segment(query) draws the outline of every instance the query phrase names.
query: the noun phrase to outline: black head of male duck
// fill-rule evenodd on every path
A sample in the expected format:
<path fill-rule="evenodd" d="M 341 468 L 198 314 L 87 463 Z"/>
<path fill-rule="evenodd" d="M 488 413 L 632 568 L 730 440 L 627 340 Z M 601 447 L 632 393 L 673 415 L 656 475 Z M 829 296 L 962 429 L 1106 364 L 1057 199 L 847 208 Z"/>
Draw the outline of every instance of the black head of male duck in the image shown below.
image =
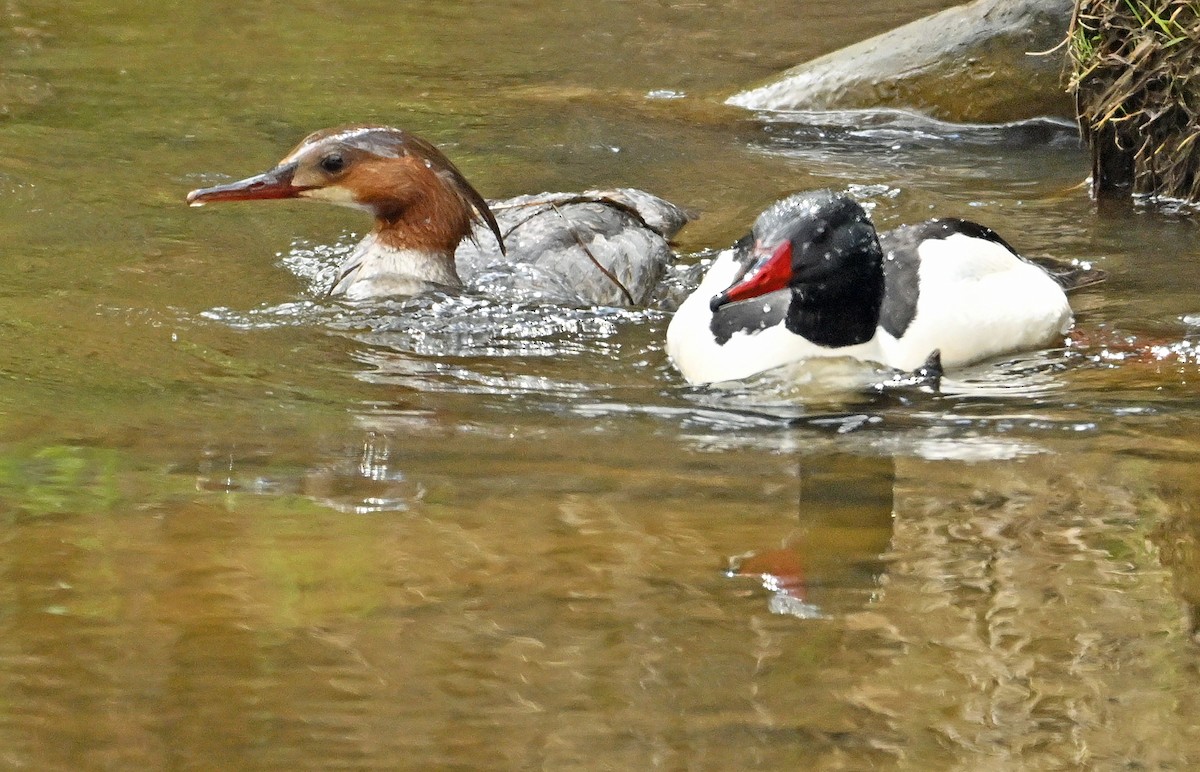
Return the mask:
<path fill-rule="evenodd" d="M 884 292 L 882 273 L 883 257 L 876 231 L 863 207 L 848 197 L 821 191 L 803 196 L 794 196 L 780 201 L 759 215 L 752 229 L 749 264 L 743 278 L 712 297 L 708 303 L 714 314 L 730 303 L 747 300 L 790 287 L 795 296 L 788 305 L 788 325 L 807 340 L 831 346 L 845 346 L 872 338 Z"/>

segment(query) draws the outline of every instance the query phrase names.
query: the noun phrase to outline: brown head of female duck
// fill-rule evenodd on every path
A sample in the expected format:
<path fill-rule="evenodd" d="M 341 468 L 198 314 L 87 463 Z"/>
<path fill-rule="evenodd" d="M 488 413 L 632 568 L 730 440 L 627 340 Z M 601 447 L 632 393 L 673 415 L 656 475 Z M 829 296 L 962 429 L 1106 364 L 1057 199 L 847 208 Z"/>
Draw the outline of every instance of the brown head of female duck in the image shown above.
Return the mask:
<path fill-rule="evenodd" d="M 317 200 L 365 210 L 375 216 L 374 228 L 347 257 L 331 293 L 357 299 L 395 295 L 412 295 L 438 288 L 455 288 L 463 286 L 455 265 L 455 251 L 476 220 L 486 224 L 504 250 L 500 229 L 486 202 L 450 160 L 430 143 L 404 130 L 379 126 L 356 126 L 318 131 L 308 136 L 270 171 L 237 182 L 191 191 L 186 201 L 194 207 L 214 202 L 297 198 Z"/>

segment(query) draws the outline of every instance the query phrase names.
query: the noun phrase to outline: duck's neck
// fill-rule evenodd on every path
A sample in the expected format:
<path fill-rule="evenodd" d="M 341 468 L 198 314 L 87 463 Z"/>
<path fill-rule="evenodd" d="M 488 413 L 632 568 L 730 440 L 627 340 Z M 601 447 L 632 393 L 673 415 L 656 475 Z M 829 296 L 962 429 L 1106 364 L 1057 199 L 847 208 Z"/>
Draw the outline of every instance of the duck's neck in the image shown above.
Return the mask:
<path fill-rule="evenodd" d="M 457 288 L 463 285 L 456 271 L 453 250 L 447 252 L 394 243 L 387 228 L 378 227 L 361 241 L 346 259 L 341 267 L 338 280 L 330 293 L 356 299 L 414 295 L 440 288 Z"/>
<path fill-rule="evenodd" d="M 463 285 L 456 271 L 454 255 L 460 241 L 471 231 L 471 209 L 463 196 L 443 180 L 439 179 L 424 187 L 420 195 L 412 197 L 403 189 L 381 188 L 389 194 L 376 202 L 366 201 L 376 218 L 374 229 L 354 250 L 343 265 L 339 279 L 332 292 L 358 298 L 416 294 L 439 288 L 457 288 Z"/>
<path fill-rule="evenodd" d="M 884 278 L 881 263 L 875 258 L 853 266 L 836 277 L 826 281 L 792 286 L 792 303 L 788 309 L 785 325 L 787 329 L 819 345 L 830 347 L 843 347 L 867 342 L 874 337 L 879 321 L 884 289 Z"/>

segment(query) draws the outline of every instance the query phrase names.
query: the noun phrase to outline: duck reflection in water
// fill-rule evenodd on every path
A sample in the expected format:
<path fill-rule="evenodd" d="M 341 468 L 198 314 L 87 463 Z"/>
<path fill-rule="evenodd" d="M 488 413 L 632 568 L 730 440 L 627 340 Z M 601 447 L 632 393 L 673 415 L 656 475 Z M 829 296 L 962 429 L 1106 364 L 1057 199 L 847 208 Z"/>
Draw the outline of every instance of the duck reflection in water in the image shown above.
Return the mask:
<path fill-rule="evenodd" d="M 773 613 L 808 619 L 823 617 L 827 611 L 843 612 L 851 609 L 839 607 L 846 602 L 829 597 L 858 587 L 874 585 L 885 569 L 881 556 L 888 548 L 892 534 L 895 463 L 892 457 L 840 454 L 801 457 L 797 524 L 778 547 L 758 548 L 730 560 L 729 576 L 757 578 L 771 594 L 767 607 Z M 824 597 L 836 608 L 825 609 Z"/>

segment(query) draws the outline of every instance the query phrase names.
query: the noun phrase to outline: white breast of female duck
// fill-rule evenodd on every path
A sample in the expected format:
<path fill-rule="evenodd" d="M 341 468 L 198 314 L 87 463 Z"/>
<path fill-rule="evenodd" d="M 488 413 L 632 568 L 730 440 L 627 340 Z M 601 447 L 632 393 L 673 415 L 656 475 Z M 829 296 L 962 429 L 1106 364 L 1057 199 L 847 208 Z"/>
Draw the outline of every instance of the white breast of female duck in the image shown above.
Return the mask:
<path fill-rule="evenodd" d="M 713 314 L 709 304 L 712 297 L 732 284 L 741 269 L 731 249 L 720 253 L 696 290 L 680 306 L 668 326 L 666 349 L 671 360 L 689 383 L 698 384 L 741 379 L 785 364 L 816 357 L 848 357 L 876 361 L 880 360 L 879 337 L 861 344 L 835 348 L 820 346 L 786 329 L 782 320 L 752 330 L 736 331 L 722 344 L 712 330 Z M 780 310 L 772 306 L 790 302 L 790 289 L 744 303 L 759 305 L 765 317 Z"/>
<path fill-rule="evenodd" d="M 908 371 L 920 367 L 934 349 L 939 350 L 945 367 L 973 363 L 1004 352 L 1035 348 L 1066 332 L 1072 324 L 1072 313 L 1064 291 L 1055 280 L 1038 266 L 1021 259 L 999 243 L 956 233 L 946 238 L 925 240 L 918 245 L 919 269 L 919 289 L 915 314 L 898 338 L 881 329 L 876 336 L 883 364 Z"/>
<path fill-rule="evenodd" d="M 385 244 L 373 233 L 360 242 L 342 264 L 337 281 L 331 291 L 331 295 L 340 295 L 356 300 L 395 296 L 414 295 L 440 288 L 457 288 L 462 286 L 452 257 L 413 249 L 399 248 Z"/>

